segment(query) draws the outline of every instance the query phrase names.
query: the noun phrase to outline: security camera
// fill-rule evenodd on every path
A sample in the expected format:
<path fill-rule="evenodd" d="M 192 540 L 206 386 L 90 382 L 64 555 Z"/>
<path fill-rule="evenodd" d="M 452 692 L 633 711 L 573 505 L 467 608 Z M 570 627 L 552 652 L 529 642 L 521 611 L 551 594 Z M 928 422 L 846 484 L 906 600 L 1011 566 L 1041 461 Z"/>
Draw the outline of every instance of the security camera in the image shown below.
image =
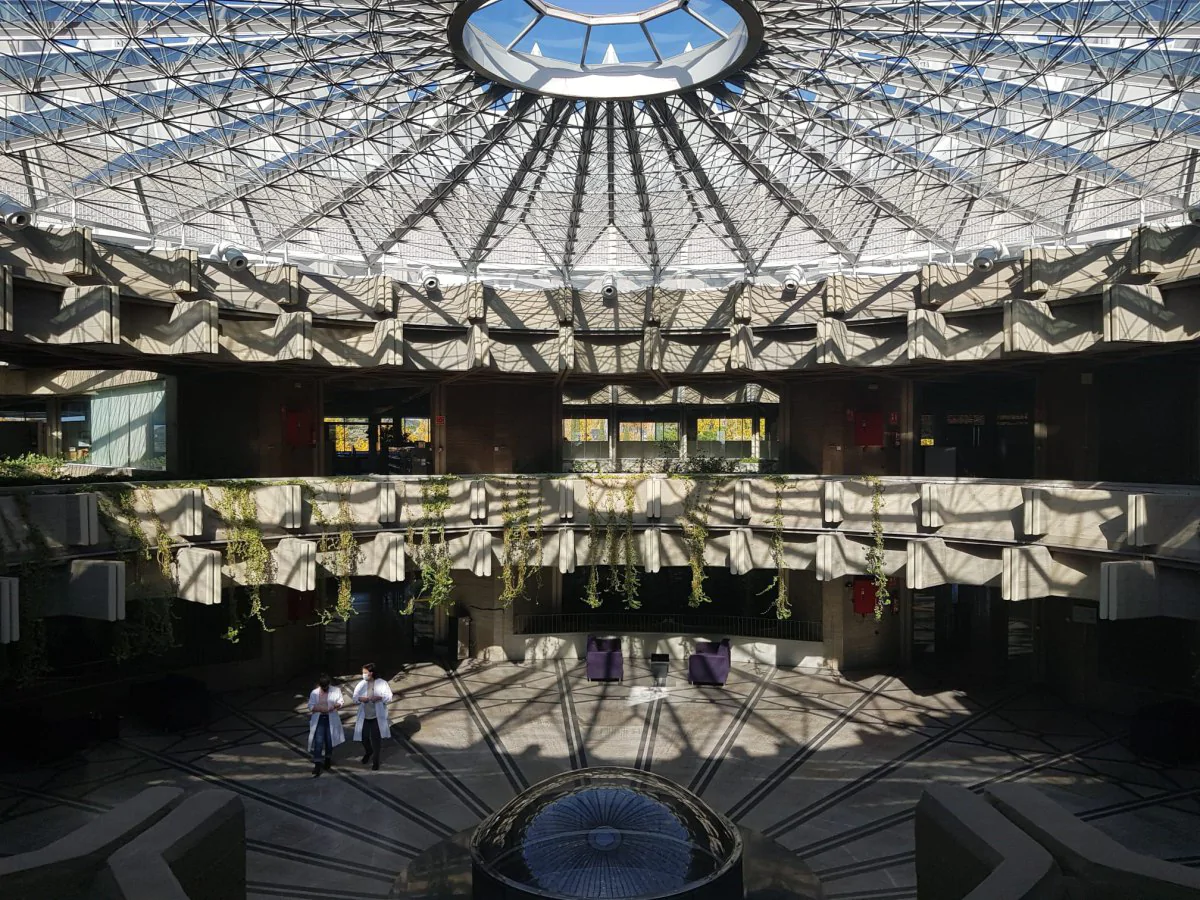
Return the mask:
<path fill-rule="evenodd" d="M 798 267 L 794 267 L 788 271 L 783 280 L 783 286 L 786 292 L 795 292 L 799 287 L 803 280 L 803 275 L 801 271 Z"/>
<path fill-rule="evenodd" d="M 1190 223 L 1195 226 L 1200 226 L 1200 205 L 1193 205 L 1187 209 L 1187 217 Z"/>
<path fill-rule="evenodd" d="M 616 276 L 613 274 L 607 274 L 602 281 L 601 293 L 603 298 L 610 301 L 616 299 L 618 293 Z"/>
<path fill-rule="evenodd" d="M 226 246 L 221 250 L 220 257 L 233 271 L 240 271 L 246 269 L 249 265 L 249 261 L 245 255 L 240 249 L 230 246 Z"/>
<path fill-rule="evenodd" d="M 977 271 L 983 273 L 991 272 L 999 261 L 1007 254 L 1004 247 L 996 242 L 979 250 L 972 261 L 973 268 Z"/>
<path fill-rule="evenodd" d="M 0 202 L 0 216 L 5 227 L 11 230 L 19 230 L 28 226 L 31 221 L 31 214 L 28 209 L 10 200 Z"/>
<path fill-rule="evenodd" d="M 420 276 L 424 288 L 428 291 L 434 291 L 438 290 L 440 283 L 439 277 L 432 267 L 426 266 L 421 269 Z"/>

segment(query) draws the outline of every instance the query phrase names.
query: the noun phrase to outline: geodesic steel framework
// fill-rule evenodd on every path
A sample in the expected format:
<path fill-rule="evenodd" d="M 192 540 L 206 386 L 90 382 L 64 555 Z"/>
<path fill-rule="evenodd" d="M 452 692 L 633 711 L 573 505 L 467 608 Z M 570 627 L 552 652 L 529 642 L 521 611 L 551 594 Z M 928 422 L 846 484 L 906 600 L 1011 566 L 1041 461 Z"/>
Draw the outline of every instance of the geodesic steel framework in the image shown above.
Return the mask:
<path fill-rule="evenodd" d="M 426 263 L 454 271 L 548 271 L 562 277 L 614 270 L 657 278 L 677 267 L 723 268 L 757 274 L 804 264 L 851 266 L 939 257 L 987 245 L 1074 241 L 1101 228 L 1181 216 L 1195 197 L 1200 141 L 1200 0 L 985 0 L 885 2 L 878 0 L 754 0 L 763 24 L 763 46 L 747 65 L 702 88 L 644 100 L 575 100 L 485 81 L 455 56 L 447 30 L 456 3 L 425 0 L 198 2 L 2 0 L 0 9 L 0 191 L 47 222 L 90 224 L 158 243 L 210 248 L 224 243 L 273 258 L 328 260 L 375 269 Z"/>

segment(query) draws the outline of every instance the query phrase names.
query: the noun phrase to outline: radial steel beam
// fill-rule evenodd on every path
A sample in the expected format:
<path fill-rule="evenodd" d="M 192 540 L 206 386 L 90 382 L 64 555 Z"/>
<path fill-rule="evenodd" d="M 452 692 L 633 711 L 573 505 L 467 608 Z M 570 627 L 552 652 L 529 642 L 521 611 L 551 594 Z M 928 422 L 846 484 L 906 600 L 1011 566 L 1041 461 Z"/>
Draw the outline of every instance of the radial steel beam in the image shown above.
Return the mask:
<path fill-rule="evenodd" d="M 505 188 L 504 192 L 492 210 L 468 258 L 468 269 L 473 270 L 488 253 L 488 246 L 507 214 L 511 213 L 511 208 L 529 175 L 536 167 L 538 159 L 544 154 L 543 167 L 547 164 L 559 137 L 566 126 L 572 107 L 569 101 L 556 98 L 550 105 L 530 144 Z"/>
<path fill-rule="evenodd" d="M 561 261 L 561 269 L 564 279 L 569 278 L 575 254 L 586 193 L 587 180 L 594 142 L 598 137 L 596 127 L 599 111 L 599 103 L 594 101 L 586 103 L 579 151 L 577 155 L 572 197 Z"/>
<path fill-rule="evenodd" d="M 681 98 L 688 107 L 771 193 L 782 206 L 801 221 L 847 262 L 853 265 L 857 262 L 859 254 L 840 238 L 794 194 L 792 190 L 772 172 L 770 168 L 717 117 L 711 113 L 696 94 L 688 93 Z M 718 86 L 713 86 L 710 90 L 722 90 L 725 94 L 716 94 L 724 99 L 728 97 L 735 100 L 731 93 Z"/>
<path fill-rule="evenodd" d="M 339 213 L 349 203 L 353 201 L 435 144 L 458 125 L 469 120 L 504 96 L 508 89 L 500 86 L 492 86 L 489 90 L 482 92 L 462 108 L 455 108 L 452 114 L 423 130 L 421 134 L 370 172 L 360 181 L 346 187 L 331 199 L 307 214 L 295 224 L 286 229 L 270 243 L 270 248 L 280 246 L 317 224 L 326 217 Z"/>
<path fill-rule="evenodd" d="M 645 101 L 645 107 L 668 143 L 674 145 L 686 166 L 689 173 L 705 196 L 708 205 L 725 230 L 738 258 L 747 269 L 753 272 L 757 267 L 753 255 L 732 218 L 673 114 L 660 97 Z"/>
<path fill-rule="evenodd" d="M 785 127 L 752 108 L 723 84 L 716 84 L 707 88 L 713 95 L 734 109 L 738 114 L 778 140 L 799 156 L 826 173 L 862 199 L 935 245 L 952 252 L 954 248 L 951 240 L 936 230 L 927 226 L 862 182 L 850 172 Z M 684 102 L 742 159 L 742 150 L 749 156 L 742 161 L 755 173 L 761 168 L 773 181 L 763 181 L 775 193 L 777 184 L 790 194 L 790 190 L 771 173 L 769 166 L 756 160 L 751 152 L 724 123 L 705 106 L 695 94 L 683 95 Z"/>
<path fill-rule="evenodd" d="M 652 277 L 656 279 L 661 269 L 661 263 L 649 197 L 649 193 L 633 104 L 629 101 L 623 101 L 618 104 L 627 149 L 630 155 L 630 162 L 647 248 Z"/>
<path fill-rule="evenodd" d="M 371 254 L 369 260 L 372 265 L 404 238 L 426 216 L 432 214 L 477 167 L 493 148 L 503 141 L 514 126 L 520 122 L 539 97 L 532 93 L 521 93 L 502 118 L 491 126 L 486 133 L 467 153 L 390 233 Z M 506 88 L 493 88 L 503 92 Z"/>

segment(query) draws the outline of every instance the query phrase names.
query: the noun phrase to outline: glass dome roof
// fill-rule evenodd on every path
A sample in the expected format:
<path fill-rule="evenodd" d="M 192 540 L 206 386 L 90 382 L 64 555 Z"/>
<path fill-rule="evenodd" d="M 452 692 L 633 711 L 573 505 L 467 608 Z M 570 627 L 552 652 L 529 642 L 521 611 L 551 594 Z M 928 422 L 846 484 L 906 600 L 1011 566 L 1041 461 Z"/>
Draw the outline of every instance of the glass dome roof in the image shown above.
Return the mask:
<path fill-rule="evenodd" d="M 272 259 L 337 264 L 347 271 L 394 271 L 427 264 L 449 273 L 551 273 L 564 279 L 613 270 L 655 278 L 678 268 L 776 274 L 796 264 L 836 267 L 915 264 L 986 246 L 1079 241 L 1101 230 L 1181 217 L 1196 196 L 1200 138 L 1200 0 L 747 0 L 761 21 L 762 43 L 753 57 L 712 81 L 640 100 L 553 96 L 482 76 L 455 52 L 451 19 L 461 9 L 484 15 L 490 7 L 430 0 L 200 1 L 132 0 L 0 0 L 0 195 L 34 210 L 38 224 L 83 223 L 147 243 L 193 246 L 205 252 L 224 242 Z M 599 61 L 582 56 L 602 76 L 607 65 L 649 66 L 644 49 L 707 48 L 679 32 L 673 45 L 646 24 L 647 42 L 613 35 Z M 720 31 L 723 0 L 693 0 L 672 10 Z M 558 0 L 553 7 L 586 16 L 592 0 Z M 637 14 L 643 3 L 604 7 Z"/>
<path fill-rule="evenodd" d="M 652 773 L 615 767 L 578 770 L 562 774 L 530 788 L 481 824 L 471 840 L 476 896 L 491 896 L 488 887 L 497 884 L 504 896 L 545 896 L 563 900 L 616 900 L 622 898 L 709 896 L 712 890 L 727 889 L 734 879 L 740 889 L 741 839 L 735 827 L 693 795 L 673 783 Z"/>

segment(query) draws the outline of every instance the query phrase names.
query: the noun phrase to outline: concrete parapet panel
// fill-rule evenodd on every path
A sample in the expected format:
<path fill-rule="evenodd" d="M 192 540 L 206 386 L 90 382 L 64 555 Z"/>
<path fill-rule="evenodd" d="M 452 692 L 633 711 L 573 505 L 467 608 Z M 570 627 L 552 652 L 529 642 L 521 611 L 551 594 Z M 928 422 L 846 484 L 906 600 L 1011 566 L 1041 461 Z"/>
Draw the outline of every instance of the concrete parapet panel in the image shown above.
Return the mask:
<path fill-rule="evenodd" d="M 891 318 L 903 316 L 917 305 L 920 280 L 920 274 L 916 271 L 898 274 L 878 275 L 859 275 L 831 274 L 824 281 L 825 315 L 850 319 L 873 318 Z"/>
<path fill-rule="evenodd" d="M 654 337 L 647 328 L 647 364 L 654 363 L 659 371 L 669 374 L 719 374 L 728 372 L 731 366 L 730 352 L 732 347 L 729 338 L 708 333 L 702 334 L 689 334 L 673 333 Z M 729 326 L 741 328 L 745 326 Z"/>
<path fill-rule="evenodd" d="M 397 281 L 394 285 L 396 308 L 396 317 L 407 325 L 414 325 L 434 327 L 461 326 L 468 324 L 468 292 L 465 284 L 445 285 L 439 289 L 429 292 L 420 284 Z"/>
<path fill-rule="evenodd" d="M 466 552 L 465 566 L 459 565 L 455 568 L 468 568 L 476 577 L 489 578 L 493 575 L 494 539 L 490 531 L 483 528 L 475 528 L 470 530 L 466 536 Z M 463 537 L 450 540 L 451 544 L 462 543 Z M 460 552 L 451 552 L 457 560 L 461 555 L 461 548 L 455 548 Z"/>
<path fill-rule="evenodd" d="M 1169 301 L 1165 299 L 1161 290 L 1155 285 L 1116 284 L 1105 287 L 1103 297 L 1103 316 L 1104 338 L 1105 342 L 1132 342 L 1163 343 L 1193 340 L 1200 336 L 1200 311 L 1192 297 L 1183 298 L 1176 296 Z"/>
<path fill-rule="evenodd" d="M 1100 561 L 1093 557 L 1054 553 L 1042 545 L 1002 547 L 1002 562 L 1001 595 L 1004 600 L 1016 601 L 1053 596 L 1081 599 L 1099 599 Z"/>
<path fill-rule="evenodd" d="M 577 479 L 571 478 L 562 478 L 553 483 L 557 486 L 559 518 L 563 521 L 575 521 L 576 499 L 578 491 Z"/>
<path fill-rule="evenodd" d="M 121 322 L 122 341 L 142 353 L 157 355 L 214 354 L 220 351 L 220 327 L 217 303 L 211 300 L 178 301 L 168 309 L 158 307 L 126 305 Z"/>
<path fill-rule="evenodd" d="M 65 288 L 57 309 L 25 301 L 18 306 L 15 326 L 32 341 L 52 344 L 120 344 L 120 301 L 116 288 L 108 285 L 94 285 L 84 286 L 70 285 Z"/>
<path fill-rule="evenodd" d="M 331 531 L 347 527 L 351 530 L 363 527 L 371 527 L 380 523 L 381 503 L 389 502 L 385 499 L 390 494 L 391 510 L 391 521 L 395 521 L 395 494 L 392 482 L 371 480 L 353 481 L 333 481 L 313 480 L 306 483 L 310 492 L 307 498 L 312 510 L 309 526 L 312 530 Z"/>
<path fill-rule="evenodd" d="M 907 318 L 907 357 L 909 361 L 924 359 L 936 361 L 976 361 L 1001 357 L 1004 346 L 1003 319 L 992 313 L 949 320 L 939 312 L 923 308 L 909 311 Z"/>
<path fill-rule="evenodd" d="M 498 372 L 524 374 L 550 374 L 563 371 L 560 367 L 562 363 L 560 337 L 558 333 L 547 334 L 532 332 L 499 331 L 492 328 L 489 333 L 491 363 Z"/>
<path fill-rule="evenodd" d="M 673 303 L 682 302 L 683 293 L 657 288 L 652 297 L 656 305 L 654 310 L 647 310 L 648 291 L 642 289 L 630 290 L 620 290 L 615 302 L 605 299 L 601 293 L 593 291 L 572 291 L 570 295 L 571 308 L 570 319 L 578 331 L 603 332 L 640 330 L 647 321 L 658 322 L 669 321 L 673 313 Z"/>
<path fill-rule="evenodd" d="M 664 477 L 655 475 L 648 478 L 644 483 L 645 500 L 646 520 L 658 520 L 662 518 L 662 492 Z"/>
<path fill-rule="evenodd" d="M 640 371 L 653 372 L 662 372 L 664 367 L 664 357 L 666 350 L 666 342 L 660 327 L 652 325 L 646 325 L 643 332 L 642 345 L 638 367 Z"/>
<path fill-rule="evenodd" d="M 729 330 L 728 347 L 726 351 L 727 365 L 730 370 L 741 371 L 751 371 L 755 368 L 754 353 L 754 336 L 750 326 L 743 323 L 732 323 Z"/>
<path fill-rule="evenodd" d="M 1153 277 L 1157 282 L 1177 281 L 1200 276 L 1200 229 L 1190 225 L 1165 230 L 1152 226 L 1142 226 L 1135 229 L 1128 247 L 1127 270 L 1124 274 L 1130 277 Z"/>
<path fill-rule="evenodd" d="M 469 484 L 469 516 L 472 523 L 487 524 L 489 517 L 487 483 L 482 479 L 472 479 Z"/>
<path fill-rule="evenodd" d="M 403 364 L 403 328 L 396 319 L 386 319 L 375 323 L 371 328 L 313 327 L 312 331 L 313 357 L 334 366 L 370 368 L 381 366 L 398 366 Z"/>
<path fill-rule="evenodd" d="M 400 509 L 400 499 L 397 484 L 389 480 L 378 482 L 377 495 L 376 521 L 380 524 L 391 524 L 399 521 Z"/>
<path fill-rule="evenodd" d="M 927 529 L 939 529 L 942 524 L 940 496 L 942 485 L 938 483 L 921 483 L 920 488 L 920 527 Z"/>
<path fill-rule="evenodd" d="M 780 286 L 755 285 L 748 288 L 748 295 L 751 299 L 751 322 L 754 326 L 777 327 L 781 326 L 814 325 L 824 314 L 824 282 L 813 281 L 800 284 L 795 292 L 786 292 Z"/>
<path fill-rule="evenodd" d="M 998 811 L 1051 854 L 1071 883 L 1070 896 L 1086 897 L 1090 900 L 1135 900 L 1140 897 L 1161 900 L 1195 900 L 1200 897 L 1200 871 L 1153 857 L 1135 853 L 1049 799 L 1034 786 L 1019 784 L 996 784 L 987 789 L 988 797 Z"/>
<path fill-rule="evenodd" d="M 489 327 L 486 322 L 472 320 L 468 330 L 468 346 L 467 351 L 468 367 L 472 369 L 486 368 L 492 366 L 492 344 L 489 333 Z"/>
<path fill-rule="evenodd" d="M 745 314 L 754 301 L 744 295 L 755 287 L 736 282 L 725 288 L 704 288 L 696 290 L 689 290 L 655 287 L 650 295 L 646 315 L 646 323 L 659 325 L 663 331 L 672 332 L 725 330 L 738 315 L 739 308 Z"/>
<path fill-rule="evenodd" d="M 908 342 L 906 327 L 892 323 L 883 323 L 851 327 L 841 320 L 826 318 L 817 323 L 818 342 L 822 347 L 819 359 L 822 364 L 858 367 L 869 367 L 891 365 L 906 362 Z"/>
<path fill-rule="evenodd" d="M 1011 299 L 1004 302 L 1004 352 L 1048 354 L 1079 353 L 1090 349 L 1103 339 L 1104 332 L 1101 311 L 1091 303 L 1052 308 L 1044 302 L 1019 299 Z"/>
<path fill-rule="evenodd" d="M 281 313 L 272 320 L 225 320 L 221 322 L 220 344 L 223 349 L 239 360 L 251 362 L 271 362 L 291 360 L 308 360 L 312 358 L 313 346 L 311 314 L 305 312 Z"/>
<path fill-rule="evenodd" d="M 631 512 L 634 523 L 646 523 L 645 495 L 638 477 L 596 476 L 583 476 L 568 480 L 573 486 L 576 520 L 581 524 L 589 524 L 593 509 L 601 526 L 610 518 L 619 519 Z"/>
<path fill-rule="evenodd" d="M 13 294 L 12 271 L 11 267 L 7 265 L 0 265 L 0 332 L 12 332 L 14 327 Z"/>
<path fill-rule="evenodd" d="M 180 788 L 160 786 L 146 789 L 56 841 L 37 849 L 0 859 L 0 894 L 8 900 L 51 900 L 55 898 L 95 897 L 92 892 L 94 880 L 111 855 L 166 815 L 184 793 Z"/>
<path fill-rule="evenodd" d="M 740 521 L 749 521 L 752 517 L 751 486 L 751 480 L 742 478 L 734 482 L 734 519 Z"/>
<path fill-rule="evenodd" d="M 143 250 L 98 241 L 93 244 L 95 251 L 95 275 L 118 288 L 122 294 L 155 299 L 175 301 L 180 293 L 195 293 L 198 286 L 198 257 L 195 250 L 174 248 Z"/>
<path fill-rule="evenodd" d="M 920 484 L 906 481 L 885 481 L 878 484 L 881 491 L 879 517 L 884 533 L 916 533 L 920 519 Z M 838 483 L 843 486 L 841 502 L 841 528 L 846 530 L 870 532 L 873 526 L 875 485 L 867 481 L 852 478 Z"/>
<path fill-rule="evenodd" d="M 358 566 L 358 574 L 377 577 L 389 583 L 399 583 L 405 579 L 405 557 L 404 536 L 398 532 L 382 532 L 360 545 L 364 556 Z"/>
<path fill-rule="evenodd" d="M 861 539 L 853 538 L 838 532 L 817 534 L 816 547 L 816 576 L 818 581 L 827 582 L 850 575 L 867 573 L 867 563 L 868 543 Z M 884 573 L 891 576 L 902 570 L 907 561 L 907 548 L 897 550 L 884 547 Z"/>
<path fill-rule="evenodd" d="M 88 491 L 74 494 L 32 494 L 28 499 L 31 524 L 37 527 L 49 543 L 64 546 L 91 546 L 100 543 L 100 534 L 97 495 Z"/>
<path fill-rule="evenodd" d="M 641 564 L 645 571 L 652 574 L 660 571 L 662 564 L 662 531 L 660 527 L 652 526 L 646 528 L 641 535 Z"/>
<path fill-rule="evenodd" d="M 906 581 L 908 588 L 920 590 L 945 584 L 998 585 L 1002 578 L 1003 562 L 999 548 L 965 548 L 949 545 L 941 538 L 907 541 L 906 572 Z"/>
<path fill-rule="evenodd" d="M 204 533 L 204 502 L 203 491 L 198 488 L 163 488 L 147 487 L 134 492 L 134 505 L 139 514 L 140 525 L 144 533 L 154 540 L 160 522 L 163 529 L 173 538 L 197 537 Z"/>
<path fill-rule="evenodd" d="M 574 328 L 570 325 L 559 326 L 556 346 L 557 356 L 557 372 L 574 372 L 576 365 L 576 353 Z"/>
<path fill-rule="evenodd" d="M 245 812 L 241 797 L 229 790 L 205 790 L 187 797 L 169 814 L 112 855 L 99 878 L 100 896 L 123 900 L 228 900 L 246 895 Z"/>
<path fill-rule="evenodd" d="M 756 371 L 783 371 L 805 369 L 818 365 L 825 345 L 815 327 L 767 333 L 755 333 L 753 347 Z M 814 322 L 824 321 L 819 319 Z"/>
<path fill-rule="evenodd" d="M 1118 241 L 1103 242 L 1083 248 L 1041 247 L 1028 248 L 1023 252 L 1022 264 L 1024 293 L 1047 302 L 1071 299 L 1099 294 L 1104 286 L 1120 275 L 1124 268 L 1129 242 L 1128 238 Z"/>
<path fill-rule="evenodd" d="M 278 314 L 281 306 L 295 306 L 299 298 L 299 273 L 294 265 L 254 265 L 238 271 L 233 270 L 222 260 L 202 259 L 199 266 L 198 291 L 202 296 L 217 301 L 222 309 L 249 311 Z"/>
<path fill-rule="evenodd" d="M 180 548 L 176 555 L 175 567 L 178 595 L 181 599 L 206 605 L 215 605 L 221 603 L 222 574 L 221 570 L 222 558 L 220 551 L 213 549 L 190 547 Z"/>
<path fill-rule="evenodd" d="M 1155 563 L 1149 560 L 1131 560 L 1133 561 L 1102 562 L 1100 568 L 1099 618 L 1106 620 L 1151 617 L 1161 615 L 1158 593 L 1157 573 Z M 1197 606 L 1196 615 L 1200 619 L 1200 606 Z"/>
<path fill-rule="evenodd" d="M 299 291 L 304 307 L 315 316 L 358 320 L 366 322 L 372 321 L 380 314 L 391 314 L 393 310 L 393 283 L 391 278 L 383 275 L 355 276 L 341 276 L 299 272 Z"/>
<path fill-rule="evenodd" d="M 299 591 L 315 591 L 316 581 L 317 545 L 314 541 L 288 537 L 280 540 L 271 552 L 273 561 L 273 577 L 272 582 Z"/>
<path fill-rule="evenodd" d="M 732 575 L 745 575 L 754 569 L 751 546 L 755 538 L 754 532 L 748 528 L 738 528 L 730 531 L 728 535 L 728 568 Z"/>
<path fill-rule="evenodd" d="M 1001 261 L 989 272 L 980 272 L 968 265 L 927 264 L 920 269 L 920 301 L 922 306 L 944 312 L 960 312 L 999 306 L 1019 292 L 1022 282 L 1020 261 Z"/>
<path fill-rule="evenodd" d="M 825 480 L 823 484 L 822 504 L 823 514 L 823 523 L 827 525 L 836 525 L 842 522 L 844 515 L 843 510 L 845 490 L 845 480 Z"/>
<path fill-rule="evenodd" d="M 548 288 L 541 291 L 515 290 L 484 286 L 487 319 L 494 328 L 516 331 L 524 330 L 553 331 L 572 320 L 571 298 L 569 288 Z"/>
<path fill-rule="evenodd" d="M 919 896 L 924 900 L 965 900 L 969 898 L 1004 900 L 1063 900 L 1065 891 L 1060 872 L 1049 853 L 979 796 L 965 788 L 946 784 L 927 785 L 917 805 L 914 829 L 916 841 L 916 871 Z"/>
<path fill-rule="evenodd" d="M 1156 547 L 1158 555 L 1200 562 L 1200 496 L 1171 494 L 1148 494 L 1132 493 L 1127 496 L 1127 514 L 1128 544 L 1137 547 Z"/>
<path fill-rule="evenodd" d="M 16 643 L 20 638 L 20 618 L 19 579 L 15 577 L 0 577 L 0 644 Z"/>
<path fill-rule="evenodd" d="M 299 484 L 263 484 L 249 487 L 254 503 L 255 519 L 266 534 L 277 534 L 283 531 L 299 529 L 303 524 L 303 491 Z M 220 484 L 213 484 L 204 489 L 204 499 L 206 507 L 210 512 L 212 525 L 206 524 L 206 533 L 212 533 L 220 539 L 224 539 L 228 526 L 221 518 L 220 508 L 226 501 L 222 498 L 226 488 Z"/>
<path fill-rule="evenodd" d="M 785 529 L 820 529 L 823 525 L 823 502 L 826 482 L 818 478 L 782 476 L 773 476 L 769 479 L 757 478 L 748 479 L 750 494 L 750 509 L 749 520 L 760 527 L 771 527 L 777 511 L 777 494 L 781 526 Z"/>
<path fill-rule="evenodd" d="M 946 480 L 922 483 L 922 527 L 936 528 L 940 537 L 947 539 L 959 538 L 968 540 L 1013 541 L 1022 533 L 1030 534 L 1022 530 L 1026 499 L 1020 485 L 1008 483 L 989 483 L 970 480 Z M 930 504 L 936 503 L 937 526 L 931 524 L 934 520 L 932 511 L 927 525 L 924 503 L 928 495 Z"/>
<path fill-rule="evenodd" d="M 46 616 L 68 616 L 113 622 L 125 619 L 125 562 L 119 561 L 72 560 L 69 565 L 67 587 L 64 594 L 53 593 L 42 602 L 42 613 Z"/>
<path fill-rule="evenodd" d="M 405 369 L 425 371 L 466 371 L 470 364 L 470 344 L 467 330 L 417 329 L 406 326 L 404 330 L 404 356 L 403 365 Z"/>
<path fill-rule="evenodd" d="M 1021 489 L 1024 498 L 1023 513 L 1023 533 L 1027 536 L 1041 537 L 1046 544 L 1061 547 L 1102 550 L 1119 548 L 1127 543 L 1127 493 L 1123 491 L 1066 487 L 1029 487 Z"/>
<path fill-rule="evenodd" d="M 93 248 L 90 228 L 56 227 L 45 228 L 29 227 L 17 232 L 0 230 L 0 264 L 10 265 L 14 272 L 34 279 L 53 280 L 55 276 L 70 278 L 84 278 L 93 275 Z"/>
<path fill-rule="evenodd" d="M 557 565 L 560 573 L 565 574 L 573 573 L 576 569 L 577 563 L 577 547 L 575 531 L 569 528 L 564 528 L 557 531 L 557 538 L 555 539 L 554 554 L 557 560 Z"/>

